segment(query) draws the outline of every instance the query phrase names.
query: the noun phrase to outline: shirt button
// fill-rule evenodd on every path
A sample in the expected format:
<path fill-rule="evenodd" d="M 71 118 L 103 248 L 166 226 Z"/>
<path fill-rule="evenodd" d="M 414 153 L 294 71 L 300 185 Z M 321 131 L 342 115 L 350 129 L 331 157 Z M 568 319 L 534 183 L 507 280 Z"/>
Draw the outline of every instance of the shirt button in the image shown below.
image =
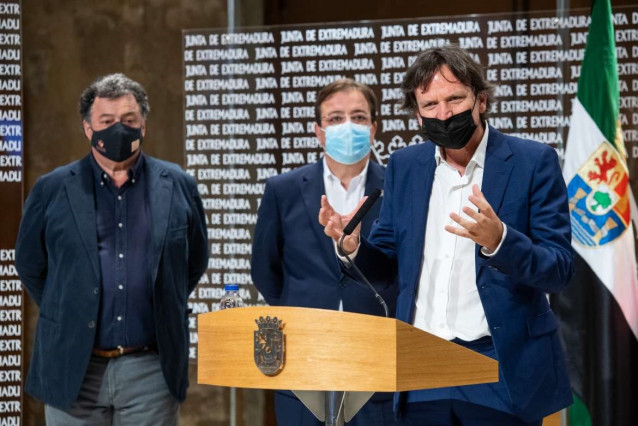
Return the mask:
<path fill-rule="evenodd" d="M 123 224 L 122 223 L 118 223 L 118 227 L 121 228 L 123 227 Z"/>
<path fill-rule="evenodd" d="M 121 252 L 119 255 L 120 260 L 121 259 L 125 257 L 124 256 Z"/>
<path fill-rule="evenodd" d="M 121 285 L 118 285 L 118 289 L 121 290 L 123 290 L 124 286 L 123 288 L 123 285 L 119 284 Z"/>
<path fill-rule="evenodd" d="M 121 321 L 122 319 L 121 315 L 120 317 L 119 315 L 117 318 L 117 321 Z"/>
<path fill-rule="evenodd" d="M 118 195 L 117 199 L 120 200 L 122 200 L 122 196 Z"/>
<path fill-rule="evenodd" d="M 103 186 L 104 186 L 104 182 L 100 182 L 100 185 Z"/>
<path fill-rule="evenodd" d="M 99 293 L 99 289 L 98 288 L 94 288 L 93 293 L 97 295 Z"/>
<path fill-rule="evenodd" d="M 95 328 L 95 323 L 94 321 L 90 321 L 88 324 L 88 327 L 91 328 Z"/>
<path fill-rule="evenodd" d="M 134 184 L 135 183 L 135 179 L 132 179 L 132 183 Z"/>

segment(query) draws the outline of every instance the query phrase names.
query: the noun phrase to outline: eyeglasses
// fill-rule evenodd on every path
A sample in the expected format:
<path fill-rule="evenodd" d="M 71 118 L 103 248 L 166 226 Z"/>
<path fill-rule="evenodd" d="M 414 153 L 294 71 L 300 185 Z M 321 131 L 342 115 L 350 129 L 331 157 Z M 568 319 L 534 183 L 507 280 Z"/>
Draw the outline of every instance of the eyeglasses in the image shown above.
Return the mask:
<path fill-rule="evenodd" d="M 361 113 L 356 113 L 350 116 L 343 114 L 339 113 L 335 113 L 320 117 L 329 126 L 342 124 L 349 120 L 351 122 L 355 124 L 366 125 L 371 125 L 371 116 L 367 114 Z"/>

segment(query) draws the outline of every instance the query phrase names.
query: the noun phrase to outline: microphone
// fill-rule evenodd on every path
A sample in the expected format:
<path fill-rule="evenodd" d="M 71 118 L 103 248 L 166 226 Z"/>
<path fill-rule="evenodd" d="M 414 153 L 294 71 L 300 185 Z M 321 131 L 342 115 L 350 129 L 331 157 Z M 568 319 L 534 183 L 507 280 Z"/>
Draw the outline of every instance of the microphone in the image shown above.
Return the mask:
<path fill-rule="evenodd" d="M 366 200 L 346 226 L 343 230 L 343 235 L 350 235 L 363 218 L 369 211 L 380 196 L 381 196 L 382 192 L 379 188 L 375 188 L 372 193 Z"/>
<path fill-rule="evenodd" d="M 381 195 L 382 191 L 377 188 L 372 193 L 366 200 L 343 230 L 343 233 L 338 243 L 338 251 L 341 256 L 345 257 L 348 263 L 347 267 L 353 269 L 359 277 L 369 288 L 374 294 L 375 298 L 384 309 L 385 317 L 389 317 L 389 311 L 386 303 L 382 297 L 349 257 L 343 250 L 343 241 L 346 236 L 351 234 Z"/>

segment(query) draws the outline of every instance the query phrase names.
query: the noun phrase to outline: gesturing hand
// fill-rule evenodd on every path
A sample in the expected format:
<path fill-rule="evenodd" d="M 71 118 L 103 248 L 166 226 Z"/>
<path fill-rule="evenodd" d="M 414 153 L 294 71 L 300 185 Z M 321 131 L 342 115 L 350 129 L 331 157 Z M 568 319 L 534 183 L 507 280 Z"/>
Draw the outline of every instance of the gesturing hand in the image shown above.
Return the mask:
<path fill-rule="evenodd" d="M 338 242 L 342 235 L 345 227 L 367 198 L 366 196 L 360 201 L 353 211 L 346 215 L 341 215 L 335 211 L 328 201 L 326 195 L 322 195 L 321 202 L 321 206 L 318 218 L 319 222 L 324 228 L 324 233 Z M 347 255 L 353 252 L 358 248 L 361 226 L 360 223 L 350 235 L 345 237 L 343 243 L 343 250 Z"/>
<path fill-rule="evenodd" d="M 483 194 L 475 183 L 472 188 L 472 194 L 468 198 L 470 202 L 476 206 L 479 210 L 478 212 L 466 206 L 461 210 L 473 220 L 465 219 L 455 212 L 450 213 L 450 218 L 460 225 L 460 227 L 448 225 L 445 226 L 446 231 L 462 237 L 470 239 L 479 245 L 493 251 L 497 248 L 500 243 L 503 233 L 503 224 L 495 213 Z"/>

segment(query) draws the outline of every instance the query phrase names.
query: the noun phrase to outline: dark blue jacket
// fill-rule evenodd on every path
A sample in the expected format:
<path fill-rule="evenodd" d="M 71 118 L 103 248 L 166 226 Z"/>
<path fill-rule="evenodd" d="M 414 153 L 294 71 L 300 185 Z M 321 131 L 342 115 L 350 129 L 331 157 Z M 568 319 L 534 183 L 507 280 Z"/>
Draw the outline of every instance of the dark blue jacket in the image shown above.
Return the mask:
<path fill-rule="evenodd" d="M 323 227 L 318 222 L 321 198 L 325 191 L 323 180 L 323 162 L 319 161 L 267 180 L 265 190 L 258 212 L 258 218 L 253 239 L 251 274 L 255 285 L 270 305 L 291 306 L 337 310 L 342 299 L 344 311 L 378 315 L 384 315 L 383 309 L 376 300 L 370 290 L 355 282 L 347 270 L 342 269 L 336 255 L 333 240 L 325 235 Z M 391 316 L 393 315 L 396 296 L 396 286 L 392 285 L 396 271 L 393 267 L 374 271 L 373 265 L 366 265 L 369 272 L 368 278 L 388 304 Z M 373 189 L 383 187 L 383 167 L 370 161 L 366 178 L 365 195 L 369 195 Z M 363 220 L 361 234 L 367 235 L 379 212 L 381 202 L 377 202 Z"/>
<path fill-rule="evenodd" d="M 88 156 L 41 177 L 34 186 L 26 202 L 16 246 L 16 268 L 29 294 L 40 308 L 33 355 L 25 387 L 28 393 L 52 406 L 66 407 L 75 402 L 82 384 L 94 344 L 100 297 L 100 280 L 93 178 Z M 208 266 L 208 246 L 204 213 L 194 180 L 176 165 L 147 156 L 145 162 L 151 217 L 151 253 L 149 257 L 153 286 L 153 299 L 158 349 L 163 372 L 170 391 L 180 401 L 184 399 L 188 382 L 188 325 L 187 298 Z"/>
<path fill-rule="evenodd" d="M 480 254 L 478 245 L 475 254 L 477 287 L 490 329 L 499 363 L 499 377 L 506 383 L 513 411 L 524 421 L 535 421 L 570 404 L 572 400 L 562 349 L 557 334 L 558 323 L 545 294 L 557 292 L 566 286 L 572 274 L 571 229 L 566 188 L 555 151 L 549 146 L 504 135 L 490 126 L 482 187 L 482 192 L 498 216 L 507 226 L 507 235 L 498 253 L 490 259 Z M 412 325 L 423 256 L 428 209 L 436 165 L 433 143 L 426 143 L 401 149 L 391 156 L 386 172 L 383 202 L 378 220 L 371 232 L 368 241 L 362 241 L 357 260 L 384 255 L 399 262 L 399 293 L 397 303 L 397 318 Z"/>

